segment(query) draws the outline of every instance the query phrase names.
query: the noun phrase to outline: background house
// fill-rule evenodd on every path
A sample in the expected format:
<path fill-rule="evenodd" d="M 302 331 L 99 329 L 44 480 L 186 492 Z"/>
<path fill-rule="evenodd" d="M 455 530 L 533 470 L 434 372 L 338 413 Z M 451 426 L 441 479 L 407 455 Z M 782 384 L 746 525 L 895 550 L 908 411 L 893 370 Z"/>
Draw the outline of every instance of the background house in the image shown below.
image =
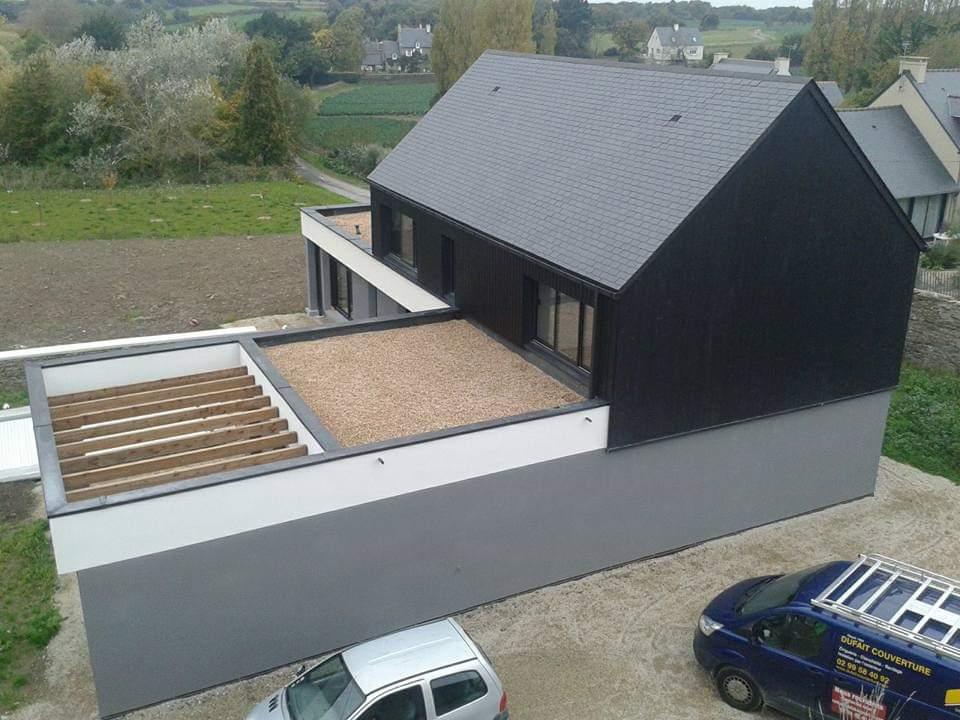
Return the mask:
<path fill-rule="evenodd" d="M 764 75 L 773 75 L 790 76 L 790 63 L 789 58 L 779 57 L 774 60 L 762 60 L 731 58 L 727 52 L 716 52 L 713 57 L 713 61 L 710 67 L 711 70 L 719 71 L 736 72 Z"/>
<path fill-rule="evenodd" d="M 392 65 L 396 65 L 399 61 L 400 53 L 397 41 L 388 40 L 384 41 L 365 41 L 364 46 L 364 52 L 360 70 L 368 72 L 389 70 Z"/>
<path fill-rule="evenodd" d="M 926 57 L 903 57 L 900 61 L 900 76 L 869 107 L 876 108 L 896 106 L 901 107 L 933 153 L 954 182 L 960 181 L 960 70 L 928 70 Z M 958 221 L 958 205 L 956 192 L 943 199 L 932 199 L 934 203 L 944 203 L 942 226 Z"/>
<path fill-rule="evenodd" d="M 673 63 L 698 62 L 703 59 L 703 38 L 699 30 L 674 24 L 673 26 L 663 26 L 654 28 L 647 45 L 647 58 L 657 63 Z"/>
<path fill-rule="evenodd" d="M 398 26 L 398 44 L 401 54 L 408 57 L 418 54 L 428 57 L 432 48 L 432 37 L 431 26 L 428 22 L 428 24 L 415 27 Z"/>
<path fill-rule="evenodd" d="M 431 24 L 415 27 L 397 25 L 397 40 L 365 41 L 361 70 L 367 72 L 391 70 L 401 70 L 410 62 L 422 61 L 421 65 L 424 71 L 432 48 L 432 39 Z"/>

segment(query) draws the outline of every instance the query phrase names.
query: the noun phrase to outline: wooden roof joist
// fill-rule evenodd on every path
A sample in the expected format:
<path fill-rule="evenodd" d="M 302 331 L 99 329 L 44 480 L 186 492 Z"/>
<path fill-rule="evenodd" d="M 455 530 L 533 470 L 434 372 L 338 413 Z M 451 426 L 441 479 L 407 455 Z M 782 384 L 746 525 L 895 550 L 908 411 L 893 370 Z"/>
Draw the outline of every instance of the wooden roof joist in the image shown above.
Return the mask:
<path fill-rule="evenodd" d="M 48 397 L 48 405 L 51 407 L 67 404 L 131 394 L 141 392 L 228 378 L 247 374 L 247 369 L 241 366 L 236 367 L 157 380 L 137 383 Z"/>

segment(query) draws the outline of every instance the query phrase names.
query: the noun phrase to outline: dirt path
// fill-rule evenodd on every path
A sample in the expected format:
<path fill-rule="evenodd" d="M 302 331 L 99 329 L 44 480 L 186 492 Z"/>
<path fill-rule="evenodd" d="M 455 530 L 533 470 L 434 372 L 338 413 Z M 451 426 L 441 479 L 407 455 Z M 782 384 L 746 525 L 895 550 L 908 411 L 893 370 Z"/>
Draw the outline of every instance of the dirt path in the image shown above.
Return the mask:
<path fill-rule="evenodd" d="M 361 188 L 322 172 L 300 158 L 295 158 L 296 169 L 299 175 L 308 182 L 348 198 L 356 202 L 366 204 L 370 202 L 369 190 Z"/>
<path fill-rule="evenodd" d="M 0 350 L 103 339 L 213 328 L 240 318 L 302 311 L 305 304 L 304 245 L 300 236 L 269 236 L 158 240 L 102 240 L 0 244 Z M 0 388 L 17 388 L 22 381 L 21 365 L 0 365 Z"/>
<path fill-rule="evenodd" d="M 875 497 L 710 542 L 673 555 L 632 564 L 479 608 L 462 616 L 460 621 L 488 653 L 509 691 L 511 716 L 519 720 L 569 720 L 589 713 L 603 720 L 654 718 L 658 720 L 743 720 L 744 715 L 722 704 L 691 656 L 692 632 L 701 609 L 712 596 L 737 579 L 787 570 L 869 551 L 886 553 L 956 577 L 960 572 L 955 550 L 960 542 L 960 491 L 946 480 L 884 458 Z M 34 696 L 44 699 L 15 712 L 9 720 L 94 720 L 96 713 L 75 577 L 64 577 L 58 599 L 67 620 L 47 651 L 44 687 Z M 292 677 L 292 667 L 127 715 L 127 720 L 241 720 L 255 703 Z"/>

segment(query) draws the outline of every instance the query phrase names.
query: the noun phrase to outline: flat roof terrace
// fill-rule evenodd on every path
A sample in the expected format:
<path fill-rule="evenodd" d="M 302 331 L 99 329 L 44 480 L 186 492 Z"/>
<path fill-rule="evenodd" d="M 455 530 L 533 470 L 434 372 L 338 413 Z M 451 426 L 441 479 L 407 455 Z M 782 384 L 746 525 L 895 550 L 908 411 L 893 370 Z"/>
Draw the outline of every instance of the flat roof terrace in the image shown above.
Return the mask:
<path fill-rule="evenodd" d="M 581 395 L 552 377 L 463 319 L 288 343 L 262 348 L 273 364 L 341 445 L 349 447 L 554 408 L 582 401 Z"/>

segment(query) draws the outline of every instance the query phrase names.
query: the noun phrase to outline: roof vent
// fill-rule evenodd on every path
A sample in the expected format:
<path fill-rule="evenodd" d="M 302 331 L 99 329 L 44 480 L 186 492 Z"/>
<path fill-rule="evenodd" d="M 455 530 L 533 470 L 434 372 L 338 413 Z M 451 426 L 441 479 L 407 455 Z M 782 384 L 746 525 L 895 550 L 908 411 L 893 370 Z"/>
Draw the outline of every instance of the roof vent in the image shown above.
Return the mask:
<path fill-rule="evenodd" d="M 672 122 L 673 123 L 677 122 L 681 119 L 682 115 L 678 114 L 675 114 L 670 118 L 668 122 Z"/>
<path fill-rule="evenodd" d="M 494 86 L 491 91 L 490 94 L 497 93 L 501 88 L 501 86 L 497 85 L 499 86 Z"/>

